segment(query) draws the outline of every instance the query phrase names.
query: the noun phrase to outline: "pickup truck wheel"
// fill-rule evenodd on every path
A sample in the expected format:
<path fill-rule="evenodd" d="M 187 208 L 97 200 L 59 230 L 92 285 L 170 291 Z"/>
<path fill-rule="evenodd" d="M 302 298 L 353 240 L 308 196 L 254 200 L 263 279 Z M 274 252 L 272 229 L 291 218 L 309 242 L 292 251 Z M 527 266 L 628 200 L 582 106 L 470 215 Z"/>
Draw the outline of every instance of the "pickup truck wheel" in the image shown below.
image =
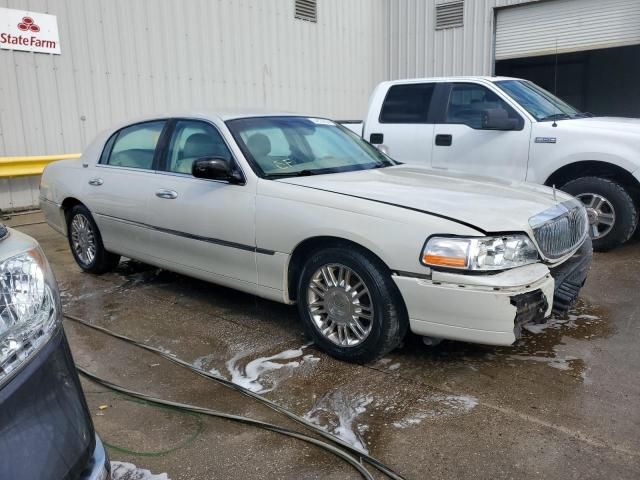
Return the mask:
<path fill-rule="evenodd" d="M 105 273 L 114 269 L 118 264 L 121 256 L 107 251 L 104 247 L 99 230 L 89 210 L 84 205 L 76 205 L 67 213 L 67 220 L 68 238 L 71 251 L 78 265 L 84 270 L 88 272 L 98 274 Z"/>
<path fill-rule="evenodd" d="M 362 363 L 377 359 L 398 346 L 406 333 L 408 325 L 406 310 L 397 288 L 383 265 L 373 257 L 355 249 L 327 248 L 313 254 L 304 265 L 298 284 L 298 309 L 306 330 L 317 345 L 331 355 L 341 360 Z"/>
<path fill-rule="evenodd" d="M 638 213 L 635 203 L 623 186 L 609 179 L 597 177 L 583 177 L 571 181 L 563 186 L 562 190 L 573 195 L 584 203 L 587 210 L 589 221 L 589 232 L 592 239 L 594 249 L 600 251 L 606 251 L 625 243 L 632 235 L 638 223 Z"/>

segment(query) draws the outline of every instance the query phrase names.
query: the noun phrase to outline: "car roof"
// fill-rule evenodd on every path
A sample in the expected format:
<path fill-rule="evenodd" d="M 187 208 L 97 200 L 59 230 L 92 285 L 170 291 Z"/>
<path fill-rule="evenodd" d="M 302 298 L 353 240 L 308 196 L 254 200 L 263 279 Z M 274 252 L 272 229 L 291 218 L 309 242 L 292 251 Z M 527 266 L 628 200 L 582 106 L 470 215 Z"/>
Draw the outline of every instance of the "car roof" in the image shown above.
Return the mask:
<path fill-rule="evenodd" d="M 314 115 L 308 115 L 284 111 L 260 109 L 234 109 L 208 110 L 204 109 L 202 110 L 190 110 L 143 115 L 119 122 L 98 133 L 95 139 L 100 139 L 104 143 L 114 133 L 122 129 L 136 124 L 178 118 L 196 119 L 212 121 L 224 121 L 242 118 L 269 117 L 274 116 L 288 116 L 312 118 L 329 118 L 324 116 Z"/>
<path fill-rule="evenodd" d="M 193 118 L 224 121 L 242 118 L 264 117 L 275 116 L 298 116 L 303 117 L 312 116 L 297 113 L 274 110 L 259 110 L 255 109 L 249 110 L 235 109 L 237 110 L 196 110 L 186 111 L 166 112 L 141 116 L 120 123 L 108 130 L 114 131 L 130 125 L 150 121 L 177 118 Z"/>
<path fill-rule="evenodd" d="M 452 76 L 450 77 L 436 77 L 414 78 L 402 79 L 387 81 L 382 83 L 389 85 L 392 85 L 410 83 L 435 82 L 457 82 L 470 81 L 493 82 L 504 80 L 522 80 L 518 78 L 502 76 Z"/>

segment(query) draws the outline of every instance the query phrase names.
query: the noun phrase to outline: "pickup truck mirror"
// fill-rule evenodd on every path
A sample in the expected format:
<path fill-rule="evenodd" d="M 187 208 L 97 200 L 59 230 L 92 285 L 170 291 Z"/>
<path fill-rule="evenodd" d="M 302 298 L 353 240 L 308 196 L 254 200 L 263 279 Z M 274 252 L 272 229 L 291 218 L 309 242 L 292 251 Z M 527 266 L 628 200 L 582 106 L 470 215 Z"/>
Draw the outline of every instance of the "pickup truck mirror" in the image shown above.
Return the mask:
<path fill-rule="evenodd" d="M 204 157 L 194 161 L 192 165 L 192 175 L 197 178 L 201 178 L 213 180 L 222 180 L 234 184 L 239 184 L 244 182 L 242 175 L 234 170 L 230 161 L 224 158 L 218 157 Z"/>
<path fill-rule="evenodd" d="M 517 119 L 509 118 L 508 112 L 502 108 L 491 109 L 483 110 L 482 115 L 482 129 L 501 130 L 513 130 L 517 129 L 519 123 Z"/>

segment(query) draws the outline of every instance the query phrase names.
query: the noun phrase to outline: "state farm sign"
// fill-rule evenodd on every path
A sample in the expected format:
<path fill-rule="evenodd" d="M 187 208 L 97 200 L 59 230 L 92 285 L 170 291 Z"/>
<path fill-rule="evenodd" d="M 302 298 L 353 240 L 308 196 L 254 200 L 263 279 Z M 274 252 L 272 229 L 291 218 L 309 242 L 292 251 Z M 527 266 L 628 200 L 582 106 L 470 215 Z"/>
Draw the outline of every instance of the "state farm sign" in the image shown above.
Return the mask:
<path fill-rule="evenodd" d="M 0 8 L 0 48 L 6 49 L 56 54 L 61 54 L 57 21 L 56 16 L 47 14 L 4 8 Z"/>

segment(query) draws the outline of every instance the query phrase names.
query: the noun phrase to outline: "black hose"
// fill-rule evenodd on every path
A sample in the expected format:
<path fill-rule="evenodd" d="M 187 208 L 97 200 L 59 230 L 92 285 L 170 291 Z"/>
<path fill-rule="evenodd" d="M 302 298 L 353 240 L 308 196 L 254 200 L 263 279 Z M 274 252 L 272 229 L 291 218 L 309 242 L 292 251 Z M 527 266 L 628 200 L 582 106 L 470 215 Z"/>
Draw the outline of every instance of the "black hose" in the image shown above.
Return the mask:
<path fill-rule="evenodd" d="M 320 435 L 357 456 L 383 473 L 393 480 L 406 480 L 401 475 L 379 460 L 361 451 L 339 438 L 325 431 L 303 418 L 291 412 L 274 402 L 254 392 L 221 377 L 204 370 L 195 367 L 190 363 L 170 355 L 155 347 L 141 343 L 124 335 L 112 331 L 103 327 L 92 324 L 76 316 L 65 314 L 64 316 L 70 320 L 106 334 L 154 353 L 199 375 L 213 380 L 227 387 L 239 392 L 256 400 Z"/>
<path fill-rule="evenodd" d="M 110 382 L 101 378 L 82 367 L 76 365 L 76 369 L 83 375 L 93 381 L 107 388 L 150 403 L 172 407 L 177 409 L 210 416 L 222 418 L 254 426 L 295 438 L 314 445 L 331 453 L 337 456 L 348 463 L 360 473 L 362 477 L 368 480 L 374 480 L 374 477 L 368 472 L 366 468 L 359 463 L 357 459 L 342 450 L 328 443 L 318 440 L 314 438 L 277 425 L 246 417 L 227 413 L 202 407 L 161 399 L 144 394 Z"/>

